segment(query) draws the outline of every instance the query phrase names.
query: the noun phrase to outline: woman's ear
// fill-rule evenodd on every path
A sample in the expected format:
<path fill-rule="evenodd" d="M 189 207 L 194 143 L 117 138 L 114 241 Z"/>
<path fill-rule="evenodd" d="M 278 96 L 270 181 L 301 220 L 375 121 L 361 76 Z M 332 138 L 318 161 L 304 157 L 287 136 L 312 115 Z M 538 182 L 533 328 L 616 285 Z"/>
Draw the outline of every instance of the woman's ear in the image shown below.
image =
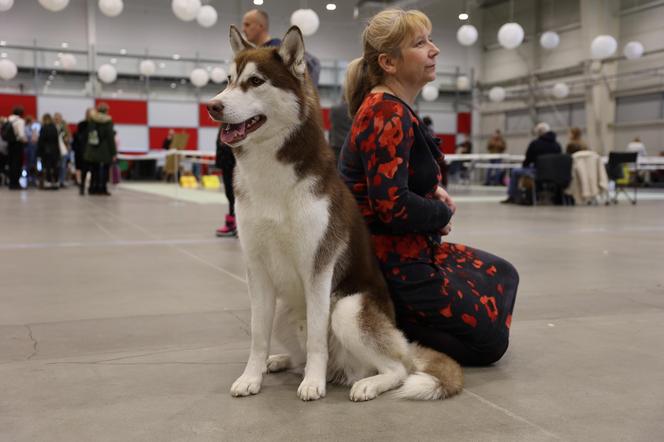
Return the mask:
<path fill-rule="evenodd" d="M 396 73 L 396 59 L 388 54 L 386 53 L 381 53 L 378 57 L 378 63 L 382 70 L 388 74 L 392 74 Z"/>

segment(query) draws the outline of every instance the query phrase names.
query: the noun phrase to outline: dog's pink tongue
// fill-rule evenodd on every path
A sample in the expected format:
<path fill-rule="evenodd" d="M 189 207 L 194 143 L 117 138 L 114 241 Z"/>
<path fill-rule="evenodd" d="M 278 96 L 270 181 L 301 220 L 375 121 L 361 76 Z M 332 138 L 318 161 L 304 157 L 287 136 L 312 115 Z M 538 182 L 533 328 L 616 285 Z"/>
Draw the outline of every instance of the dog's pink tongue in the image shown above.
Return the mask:
<path fill-rule="evenodd" d="M 229 144 L 234 142 L 237 140 L 244 138 L 246 130 L 246 126 L 245 122 L 237 124 L 230 124 L 222 130 L 220 138 L 223 143 Z"/>

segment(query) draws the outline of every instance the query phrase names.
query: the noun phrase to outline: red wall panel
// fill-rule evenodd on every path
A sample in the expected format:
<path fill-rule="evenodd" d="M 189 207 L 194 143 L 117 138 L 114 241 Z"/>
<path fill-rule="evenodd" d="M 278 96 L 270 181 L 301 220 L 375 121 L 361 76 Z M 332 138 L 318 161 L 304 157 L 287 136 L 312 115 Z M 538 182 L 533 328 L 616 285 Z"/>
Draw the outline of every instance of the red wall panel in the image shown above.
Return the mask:
<path fill-rule="evenodd" d="M 330 112 L 330 108 L 323 108 L 322 111 L 322 115 L 324 130 L 330 130 L 331 128 Z"/>
<path fill-rule="evenodd" d="M 221 124 L 211 119 L 209 115 L 207 109 L 207 103 L 199 103 L 199 125 L 202 127 L 217 127 Z"/>
<path fill-rule="evenodd" d="M 25 112 L 23 116 L 31 115 L 38 118 L 37 111 L 37 103 L 36 96 L 29 95 L 0 94 L 0 115 L 7 116 L 11 114 L 14 107 L 18 105 L 23 106 Z"/>
<path fill-rule="evenodd" d="M 149 127 L 149 145 L 150 149 L 161 149 L 164 141 L 167 136 L 170 129 L 174 129 L 176 133 L 180 133 L 184 132 L 190 135 L 189 136 L 186 147 L 187 150 L 195 150 L 198 145 L 198 128 L 180 128 L 158 127 Z"/>
<path fill-rule="evenodd" d="M 95 99 L 95 106 L 102 102 L 109 104 L 109 113 L 112 117 L 115 124 L 126 124 L 147 125 L 148 119 L 147 101 L 146 101 L 103 99 Z"/>
<path fill-rule="evenodd" d="M 455 153 L 456 143 L 456 134 L 436 134 L 436 137 L 440 138 L 441 142 L 440 143 L 440 149 L 446 154 L 451 154 Z"/>
<path fill-rule="evenodd" d="M 457 133 L 470 134 L 471 132 L 471 113 L 465 112 L 461 112 L 457 114 Z"/>

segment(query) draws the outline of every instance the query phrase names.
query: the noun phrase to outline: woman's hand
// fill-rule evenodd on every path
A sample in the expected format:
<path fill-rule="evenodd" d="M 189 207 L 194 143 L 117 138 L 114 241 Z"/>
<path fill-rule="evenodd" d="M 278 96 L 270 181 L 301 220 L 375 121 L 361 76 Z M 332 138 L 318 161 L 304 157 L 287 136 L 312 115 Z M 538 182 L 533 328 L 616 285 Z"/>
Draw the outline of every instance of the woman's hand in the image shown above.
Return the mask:
<path fill-rule="evenodd" d="M 447 205 L 453 214 L 454 214 L 456 210 L 456 206 L 449 194 L 439 185 L 434 193 L 434 197 Z"/>
<path fill-rule="evenodd" d="M 440 234 L 443 236 L 450 234 L 452 229 L 451 220 L 444 228 L 440 230 Z"/>

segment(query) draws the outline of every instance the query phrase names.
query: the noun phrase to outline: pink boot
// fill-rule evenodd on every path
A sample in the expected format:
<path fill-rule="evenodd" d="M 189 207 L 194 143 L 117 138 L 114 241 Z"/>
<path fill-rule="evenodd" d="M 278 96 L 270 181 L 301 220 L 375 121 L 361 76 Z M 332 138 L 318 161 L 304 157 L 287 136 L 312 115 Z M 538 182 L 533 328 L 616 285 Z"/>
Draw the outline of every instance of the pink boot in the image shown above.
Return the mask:
<path fill-rule="evenodd" d="M 237 229 L 236 225 L 235 216 L 227 214 L 225 218 L 225 225 L 217 229 L 216 230 L 216 237 L 237 237 Z"/>

